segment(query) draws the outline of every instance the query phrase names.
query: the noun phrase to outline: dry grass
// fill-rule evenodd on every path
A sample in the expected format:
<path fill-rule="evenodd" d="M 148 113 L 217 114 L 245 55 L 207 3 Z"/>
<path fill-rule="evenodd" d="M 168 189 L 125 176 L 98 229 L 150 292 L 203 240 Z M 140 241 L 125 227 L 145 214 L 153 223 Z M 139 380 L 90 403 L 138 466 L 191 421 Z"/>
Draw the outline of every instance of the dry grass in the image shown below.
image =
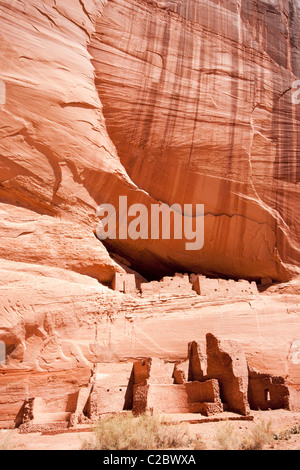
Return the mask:
<path fill-rule="evenodd" d="M 193 450 L 207 450 L 207 446 L 203 439 L 201 435 L 197 434 L 195 440 L 193 440 Z"/>
<path fill-rule="evenodd" d="M 192 442 L 188 435 L 188 427 L 181 424 L 168 424 L 161 422 L 159 415 L 144 414 L 136 417 L 131 413 L 124 415 L 118 415 L 107 417 L 103 417 L 97 422 L 93 428 L 94 436 L 93 442 L 83 442 L 82 450 L 142 450 L 187 448 Z"/>
<path fill-rule="evenodd" d="M 295 426 L 285 429 L 284 430 L 280 432 L 275 434 L 274 437 L 275 440 L 288 440 L 293 436 L 291 435 L 300 434 L 300 425 L 295 425 Z"/>
<path fill-rule="evenodd" d="M 261 450 L 267 445 L 272 443 L 274 439 L 274 433 L 271 428 L 272 424 L 270 420 L 266 423 L 263 419 L 260 423 L 256 424 L 248 436 L 245 437 L 241 443 L 241 450 Z"/>
<path fill-rule="evenodd" d="M 253 428 L 248 432 L 241 435 L 236 428 L 232 424 L 228 422 L 219 429 L 216 435 L 216 439 L 219 450 L 262 450 L 267 445 L 272 444 L 274 437 L 274 433 L 271 427 L 272 426 L 271 421 L 266 422 L 262 419 L 259 423 L 255 424 Z"/>
<path fill-rule="evenodd" d="M 225 422 L 227 423 L 221 425 L 216 434 L 217 449 L 221 450 L 238 450 L 240 446 L 240 439 L 236 430 L 233 424 L 228 422 Z"/>
<path fill-rule="evenodd" d="M 11 433 L 6 432 L 5 435 L 0 437 L 0 450 L 10 450 L 11 448 L 10 444 L 9 446 L 11 435 Z"/>

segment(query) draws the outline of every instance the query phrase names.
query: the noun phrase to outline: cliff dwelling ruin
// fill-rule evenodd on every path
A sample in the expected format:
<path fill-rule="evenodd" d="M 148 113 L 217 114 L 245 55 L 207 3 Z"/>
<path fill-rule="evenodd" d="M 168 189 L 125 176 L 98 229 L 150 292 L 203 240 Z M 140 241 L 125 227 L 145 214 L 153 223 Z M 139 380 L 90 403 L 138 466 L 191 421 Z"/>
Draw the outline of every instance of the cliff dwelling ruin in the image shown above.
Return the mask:
<path fill-rule="evenodd" d="M 88 0 L 70 1 L 4 0 L 0 2 L 0 178 L 0 431 L 15 427 L 23 431 L 69 428 L 91 423 L 104 414 L 159 411 L 168 415 L 190 414 L 197 419 L 218 419 L 228 412 L 241 419 L 257 414 L 253 410 L 299 410 L 300 358 L 300 0 Z M 117 236 L 101 240 L 99 219 L 107 224 Z"/>
<path fill-rule="evenodd" d="M 113 290 L 132 295 L 140 295 L 143 297 L 152 297 L 158 295 L 197 295 L 207 297 L 213 297 L 220 298 L 230 296 L 241 296 L 254 295 L 258 294 L 258 290 L 256 282 L 252 281 L 242 280 L 237 281 L 230 279 L 229 280 L 208 278 L 204 275 L 194 274 L 189 275 L 176 272 L 174 276 L 165 276 L 159 281 L 141 282 L 133 273 L 115 273 L 112 284 Z M 262 284 L 266 281 L 262 280 Z"/>
<path fill-rule="evenodd" d="M 77 393 L 70 394 L 59 400 L 50 402 L 40 397 L 31 397 L 26 399 L 19 414 L 18 426 L 21 432 L 33 432 L 72 427 L 93 422 L 102 415 L 125 412 L 131 410 L 136 415 L 146 412 L 160 412 L 166 414 L 192 413 L 196 416 L 217 416 L 226 411 L 251 419 L 251 409 L 256 410 L 279 409 L 300 410 L 300 391 L 288 386 L 283 378 L 261 373 L 249 367 L 245 354 L 239 343 L 229 340 L 220 340 L 212 334 L 206 334 L 206 351 L 204 352 L 200 343 L 195 341 L 189 343 L 187 359 L 181 362 L 168 362 L 155 357 L 139 359 L 130 362 L 108 363 L 96 363 L 92 369 L 89 383 L 79 389 Z"/>

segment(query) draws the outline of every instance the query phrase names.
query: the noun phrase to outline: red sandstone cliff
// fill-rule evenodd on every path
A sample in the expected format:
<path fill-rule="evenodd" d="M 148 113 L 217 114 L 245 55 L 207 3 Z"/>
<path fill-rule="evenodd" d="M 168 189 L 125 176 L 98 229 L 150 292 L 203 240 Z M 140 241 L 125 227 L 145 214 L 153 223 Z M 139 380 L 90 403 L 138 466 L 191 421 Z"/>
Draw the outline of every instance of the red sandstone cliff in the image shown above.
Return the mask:
<path fill-rule="evenodd" d="M 38 260 L 45 264 L 64 265 L 55 248 L 67 241 L 60 224 L 69 219 L 78 234 L 82 229 L 85 237 L 90 237 L 90 250 L 79 250 L 79 265 L 84 264 L 83 273 L 92 273 L 100 280 L 110 280 L 114 265 L 99 242 L 94 240 L 95 209 L 100 202 L 116 203 L 118 195 L 128 195 L 129 203 L 141 202 L 149 206 L 153 202 L 205 204 L 205 245 L 200 252 L 187 252 L 181 242 L 139 240 L 113 243 L 113 249 L 133 260 L 136 268 L 149 273 L 182 270 L 252 278 L 268 276 L 276 280 L 285 280 L 299 273 L 299 106 L 292 103 L 292 84 L 299 75 L 299 7 L 296 1 L 227 1 L 196 0 L 168 2 L 128 0 L 49 2 L 1 2 L 1 79 L 6 85 L 6 104 L 1 106 L 1 201 L 7 205 L 3 208 L 11 217 L 15 206 L 28 208 L 36 225 L 36 231 L 30 235 L 31 250 L 22 250 L 24 237 L 17 244 L 1 245 L 1 254 L 4 258 L 34 263 Z M 41 214 L 44 226 L 56 226 L 61 235 L 51 242 L 52 251 L 45 258 L 35 246 Z M 98 267 L 95 275 L 95 264 L 86 258 L 95 258 Z M 68 268 L 81 271 L 71 263 Z M 10 233 L 6 222 L 6 237 Z"/>
<path fill-rule="evenodd" d="M 231 277 L 255 279 L 266 276 L 281 282 L 296 277 L 300 268 L 299 179 L 299 130 L 300 106 L 292 103 L 292 83 L 300 77 L 300 9 L 297 0 L 177 0 L 171 1 L 129 0 L 81 0 L 13 1 L 1 0 L 0 5 L 0 79 L 6 88 L 6 103 L 0 105 L 0 205 L 1 216 L 0 273 L 0 338 L 9 344 L 10 367 L 23 366 L 45 370 L 86 366 L 96 357 L 142 354 L 142 346 L 152 353 L 183 357 L 177 335 L 183 331 L 182 310 L 173 308 L 174 317 L 144 321 L 120 316 L 114 325 L 109 320 L 116 315 L 125 299 L 97 283 L 110 283 L 114 271 L 122 269 L 109 255 L 102 243 L 94 237 L 96 208 L 101 203 L 115 203 L 120 195 L 127 195 L 129 203 L 140 202 L 148 207 L 155 202 L 205 204 L 205 245 L 200 252 L 188 252 L 181 241 L 122 240 L 111 243 L 111 249 L 130 260 L 134 268 L 150 275 L 177 271 L 211 273 Z M 292 342 L 300 338 L 298 298 L 293 297 L 291 311 L 280 299 L 274 308 L 270 298 L 259 309 L 258 305 L 226 312 L 207 317 L 204 328 L 196 311 L 196 324 L 190 316 L 183 343 L 195 339 L 194 328 L 202 335 L 215 328 L 239 339 L 259 364 L 290 376 L 296 384 L 299 370 L 286 362 Z M 105 350 L 93 351 L 98 321 Z M 169 344 L 164 344 L 167 333 L 171 338 Z"/>

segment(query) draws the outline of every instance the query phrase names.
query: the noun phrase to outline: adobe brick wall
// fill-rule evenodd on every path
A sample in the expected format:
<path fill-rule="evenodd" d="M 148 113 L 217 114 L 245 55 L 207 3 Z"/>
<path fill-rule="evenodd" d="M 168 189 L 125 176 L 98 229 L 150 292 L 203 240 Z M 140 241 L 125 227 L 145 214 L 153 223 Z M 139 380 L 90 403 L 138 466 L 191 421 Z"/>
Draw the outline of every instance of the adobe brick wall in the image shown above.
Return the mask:
<path fill-rule="evenodd" d="M 248 401 L 248 370 L 247 361 L 244 352 L 241 347 L 237 342 L 228 340 L 219 340 L 212 334 L 206 334 L 207 346 L 207 374 L 208 378 L 216 378 L 219 382 L 221 399 L 224 404 L 226 403 L 229 411 L 231 411 L 246 415 L 250 413 L 250 407 Z"/>
<path fill-rule="evenodd" d="M 159 281 L 152 281 L 148 283 L 141 283 L 140 288 L 143 296 L 148 296 L 162 294 L 171 294 L 175 295 L 182 294 L 194 294 L 192 285 L 189 279 L 189 275 L 187 274 L 176 273 L 173 277 L 166 276 Z"/>
<path fill-rule="evenodd" d="M 292 411 L 296 412 L 300 412 L 300 390 L 299 388 L 297 389 L 291 386 L 288 387 L 289 394 L 287 400 L 287 408 Z"/>
<path fill-rule="evenodd" d="M 195 382 L 187 382 L 185 385 L 187 391 L 188 399 L 188 403 L 207 402 L 220 402 L 220 392 L 218 380 L 214 379 L 210 379 L 203 382 L 193 381 Z"/>
<path fill-rule="evenodd" d="M 196 275 L 194 274 L 190 276 L 190 281 L 198 295 L 204 296 L 215 297 L 242 296 L 253 295 L 258 294 L 257 286 L 255 282 L 250 282 L 246 280 L 239 280 L 239 281 L 220 279 L 207 278 L 202 275 Z"/>
<path fill-rule="evenodd" d="M 188 381 L 192 381 L 196 380 L 198 381 L 202 381 L 206 378 L 207 374 L 207 359 L 206 354 L 202 351 L 200 343 L 196 341 L 188 343 L 188 359 L 189 363 L 188 374 Z"/>
<path fill-rule="evenodd" d="M 174 384 L 173 376 L 174 364 L 166 362 L 157 358 L 147 358 L 147 359 L 136 361 L 133 366 L 134 374 L 134 384 L 140 384 L 146 381 L 150 384 L 156 383 L 161 384 Z"/>
<path fill-rule="evenodd" d="M 176 384 L 182 384 L 188 381 L 189 361 L 187 360 L 183 361 L 183 362 L 175 364 L 174 369 L 173 376 L 175 385 Z"/>
<path fill-rule="evenodd" d="M 136 278 L 135 274 L 127 273 L 115 273 L 113 278 L 112 285 L 113 290 L 115 290 L 126 294 L 130 294 L 135 295 L 137 291 L 137 285 Z"/>
<path fill-rule="evenodd" d="M 222 411 L 222 406 L 219 395 L 219 388 L 217 380 L 210 380 L 205 382 L 190 382 L 183 384 L 142 384 L 134 385 L 133 398 L 133 412 L 137 414 L 150 410 L 168 413 L 189 413 L 193 412 L 204 413 L 213 413 Z M 215 405 L 210 407 L 206 405 L 208 403 Z"/>
<path fill-rule="evenodd" d="M 267 374 L 261 373 L 252 369 L 249 369 L 249 385 L 248 398 L 251 409 L 262 410 L 287 408 L 285 409 L 300 409 L 300 395 L 295 390 L 290 388 L 284 381 L 283 377 L 274 376 Z M 297 404 L 298 399 L 299 403 Z"/>
<path fill-rule="evenodd" d="M 88 405 L 88 414 L 93 415 L 103 413 L 118 412 L 123 410 L 126 404 L 132 369 L 132 363 L 97 363 L 94 369 L 94 373 L 91 381 L 93 386 Z"/>

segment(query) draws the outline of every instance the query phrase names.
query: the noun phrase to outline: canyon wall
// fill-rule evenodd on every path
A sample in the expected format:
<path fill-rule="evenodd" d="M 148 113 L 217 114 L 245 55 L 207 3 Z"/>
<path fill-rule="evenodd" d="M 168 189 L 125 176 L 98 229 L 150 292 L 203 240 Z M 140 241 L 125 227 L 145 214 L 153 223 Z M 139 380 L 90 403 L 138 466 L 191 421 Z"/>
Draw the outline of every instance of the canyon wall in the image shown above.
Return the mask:
<path fill-rule="evenodd" d="M 96 71 L 96 85 L 101 101 L 109 135 L 116 147 L 121 161 L 134 183 L 157 200 L 170 204 L 205 203 L 205 241 L 203 250 L 193 253 L 186 252 L 178 240 L 164 245 L 163 258 L 185 270 L 227 274 L 238 277 L 256 278 L 258 273 L 282 280 L 298 272 L 299 260 L 299 128 L 300 107 L 292 103 L 292 84 L 299 75 L 299 3 L 291 1 L 256 1 L 250 0 L 224 1 L 191 0 L 161 1 L 112 0 L 105 5 L 102 16 L 97 18 L 95 34 L 89 48 Z M 136 255 L 136 247 L 129 243 L 121 249 L 129 256 Z M 153 242 L 153 252 L 159 255 L 162 242 L 158 248 Z M 151 250 L 151 244 L 143 242 L 145 251 Z"/>
<path fill-rule="evenodd" d="M 295 0 L 175 0 L 171 1 L 129 0 L 55 0 L 37 1 L 1 0 L 0 5 L 0 81 L 1 85 L 0 120 L 0 318 L 0 339 L 8 346 L 7 370 L 25 369 L 43 372 L 90 368 L 93 361 L 152 354 L 172 358 L 184 358 L 183 344 L 211 332 L 241 341 L 254 366 L 284 375 L 294 384 L 299 383 L 299 365 L 288 363 L 292 343 L 300 339 L 298 297 L 270 300 L 248 305 L 237 314 L 235 308 L 208 310 L 203 324 L 199 305 L 191 306 L 190 301 L 181 308 L 171 303 L 157 318 L 150 301 L 139 308 L 126 299 L 108 288 L 116 271 L 122 272 L 129 266 L 147 276 L 157 278 L 176 272 L 190 272 L 253 280 L 268 277 L 276 281 L 287 281 L 298 276 L 300 264 L 299 163 L 299 130 L 300 106 L 292 103 L 293 85 L 300 76 L 299 38 L 300 18 L 299 2 Z M 104 245 L 94 236 L 97 224 L 96 210 L 99 204 L 110 203 L 118 207 L 118 196 L 128 196 L 128 205 L 142 202 L 149 210 L 152 204 L 205 204 L 204 247 L 197 251 L 185 250 L 185 240 L 112 240 Z M 133 308 L 143 313 L 141 317 L 132 317 Z M 116 252 L 124 264 L 109 255 Z"/>
<path fill-rule="evenodd" d="M 128 204 L 143 203 L 148 209 L 153 203 L 205 204 L 205 241 L 202 250 L 187 251 L 183 240 L 111 240 L 108 247 L 131 261 L 136 269 L 154 278 L 174 271 L 211 273 L 240 278 L 257 279 L 268 276 L 276 280 L 286 280 L 299 274 L 299 106 L 292 103 L 293 83 L 299 76 L 299 4 L 294 1 L 234 1 L 192 0 L 162 1 L 110 0 L 25 2 L 1 2 L 1 61 L 0 80 L 6 85 L 6 103 L 1 105 L 1 170 L 0 195 L 6 212 L 13 213 L 16 205 L 28 209 L 37 228 L 41 222 L 63 234 L 62 220 L 68 220 L 90 239 L 90 253 L 78 246 L 78 257 L 84 265 L 83 273 L 92 275 L 102 282 L 110 282 L 114 270 L 120 269 L 110 258 L 102 244 L 93 239 L 96 226 L 95 209 L 101 203 L 117 204 L 119 195 L 128 196 Z M 50 263 L 63 268 L 66 264 L 56 255 L 55 244 L 64 244 L 65 236 L 53 233 L 52 251 L 45 257 L 40 256 L 38 228 L 29 235 L 31 248 L 18 257 L 25 236 L 16 244 L 1 246 L 1 257 L 18 261 Z M 6 219 L 4 230 L 9 238 L 10 230 Z M 85 257 L 95 258 L 97 269 Z M 71 262 L 67 269 L 77 269 Z M 72 246 L 68 236 L 65 245 Z"/>

